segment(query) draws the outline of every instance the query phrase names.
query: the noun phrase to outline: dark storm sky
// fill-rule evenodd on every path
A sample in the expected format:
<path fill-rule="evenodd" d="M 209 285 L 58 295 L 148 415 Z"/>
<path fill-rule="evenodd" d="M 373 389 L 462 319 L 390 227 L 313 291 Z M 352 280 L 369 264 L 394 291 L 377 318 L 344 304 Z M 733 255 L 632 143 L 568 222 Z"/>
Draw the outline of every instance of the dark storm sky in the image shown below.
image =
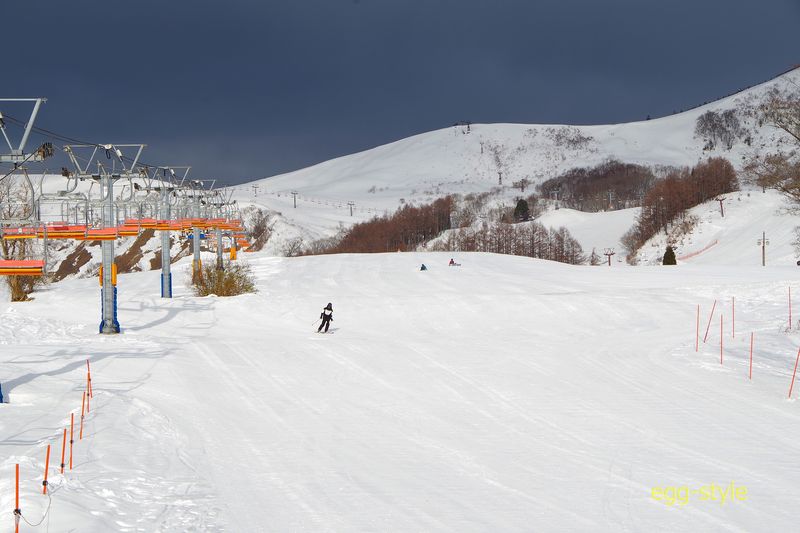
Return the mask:
<path fill-rule="evenodd" d="M 287 171 L 451 124 L 455 121 L 588 124 L 621 122 L 671 114 L 767 79 L 800 62 L 800 0 L 221 0 L 51 1 L 3 0 L 0 9 L 3 67 L 0 73 L 0 97 L 45 96 L 49 99 L 40 116 L 41 127 L 94 142 L 147 142 L 146 162 L 157 164 L 192 164 L 195 178 L 214 177 L 233 183 Z"/>

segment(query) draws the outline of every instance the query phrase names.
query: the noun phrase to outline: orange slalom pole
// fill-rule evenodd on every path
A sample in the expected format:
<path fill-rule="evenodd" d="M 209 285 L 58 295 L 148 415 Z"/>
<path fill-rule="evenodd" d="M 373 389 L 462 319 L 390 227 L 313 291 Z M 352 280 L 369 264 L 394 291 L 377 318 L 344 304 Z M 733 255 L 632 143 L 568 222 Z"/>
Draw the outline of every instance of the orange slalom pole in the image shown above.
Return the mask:
<path fill-rule="evenodd" d="M 716 299 L 713 304 L 707 327 L 706 333 L 705 333 L 703 342 L 706 343 L 706 342 L 713 316 L 716 305 Z"/>
<path fill-rule="evenodd" d="M 749 372 L 749 379 L 752 380 L 752 370 L 753 348 L 753 344 L 754 334 L 755 333 L 751 332 L 750 345 L 750 351 Z"/>
<path fill-rule="evenodd" d="M 90 400 L 91 396 L 89 392 L 87 391 L 85 392 L 86 396 L 86 409 L 87 415 L 90 411 Z"/>
<path fill-rule="evenodd" d="M 47 494 L 47 488 L 48 480 L 47 482 L 49 467 L 49 463 L 51 446 L 48 443 L 46 451 L 46 464 L 44 473 L 43 486 L 43 494 Z"/>
<path fill-rule="evenodd" d="M 89 396 L 93 397 L 93 393 L 91 379 L 91 375 L 89 359 L 86 360 L 87 366 L 87 376 L 88 390 Z"/>
<path fill-rule="evenodd" d="M 82 399 L 81 412 L 80 423 L 79 440 L 82 440 L 83 429 L 84 415 L 84 408 L 86 400 L 86 395 L 85 390 L 82 394 Z"/>
<path fill-rule="evenodd" d="M 791 399 L 792 395 L 793 385 L 795 381 L 796 371 L 797 373 L 798 362 L 800 362 L 800 350 L 798 350 L 798 353 L 796 363 L 794 368 L 793 375 L 790 386 L 788 398 Z"/>
<path fill-rule="evenodd" d="M 720 319 L 720 364 L 723 364 L 723 317 L 721 314 Z"/>
<path fill-rule="evenodd" d="M 73 437 L 74 419 L 74 413 L 71 413 L 70 432 L 70 440 L 69 442 L 70 446 L 69 465 L 69 469 L 72 470 L 73 468 L 73 445 L 74 441 Z"/>
<path fill-rule="evenodd" d="M 62 474 L 64 473 L 65 463 L 66 438 L 66 435 L 67 431 L 65 427 L 63 431 L 62 448 L 60 471 Z"/>
<path fill-rule="evenodd" d="M 699 350 L 699 336 L 700 314 L 700 306 L 698 303 L 697 307 L 696 326 L 696 344 L 695 351 L 698 352 Z"/>
<path fill-rule="evenodd" d="M 19 501 L 19 464 L 16 464 L 15 469 L 16 474 L 15 475 L 16 479 L 15 488 L 15 507 L 14 511 L 15 525 L 15 533 L 19 533 L 19 519 L 21 515 L 21 511 Z"/>

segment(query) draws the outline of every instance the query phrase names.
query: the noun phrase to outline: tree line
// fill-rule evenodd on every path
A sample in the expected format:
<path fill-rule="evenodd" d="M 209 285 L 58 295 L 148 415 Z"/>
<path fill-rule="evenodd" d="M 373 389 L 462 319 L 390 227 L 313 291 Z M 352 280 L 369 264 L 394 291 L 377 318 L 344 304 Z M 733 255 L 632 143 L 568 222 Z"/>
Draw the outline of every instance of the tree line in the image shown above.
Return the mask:
<path fill-rule="evenodd" d="M 629 262 L 634 257 L 636 252 L 644 243 L 662 230 L 667 234 L 671 226 L 685 219 L 690 208 L 729 192 L 739 190 L 739 184 L 736 173 L 730 162 L 722 158 L 711 158 L 691 168 L 672 169 L 663 179 L 656 182 L 644 197 L 641 210 L 633 227 L 620 239 L 628 254 Z"/>
<path fill-rule="evenodd" d="M 539 187 L 540 195 L 546 198 L 553 198 L 557 194 L 562 206 L 584 211 L 591 212 L 620 209 L 639 206 L 644 196 L 657 179 L 649 167 L 634 164 L 624 163 L 612 159 L 593 167 L 574 168 L 556 177 L 544 181 Z"/>
<path fill-rule="evenodd" d="M 479 228 L 462 228 L 451 231 L 431 245 L 430 250 L 435 251 L 471 252 L 475 251 L 524 256 L 561 262 L 571 264 L 581 264 L 586 262 L 586 257 L 579 243 L 574 239 L 566 228 L 549 229 L 538 223 L 532 222 L 517 224 L 508 224 L 501 222 L 483 223 Z"/>
<path fill-rule="evenodd" d="M 421 244 L 435 237 L 443 231 L 451 228 L 451 216 L 454 206 L 454 199 L 449 196 L 435 200 L 430 204 L 420 206 L 404 205 L 393 214 L 375 218 L 369 221 L 356 224 L 340 237 L 322 249 L 314 248 L 312 253 L 373 253 L 391 251 L 404 251 L 416 248 Z"/>

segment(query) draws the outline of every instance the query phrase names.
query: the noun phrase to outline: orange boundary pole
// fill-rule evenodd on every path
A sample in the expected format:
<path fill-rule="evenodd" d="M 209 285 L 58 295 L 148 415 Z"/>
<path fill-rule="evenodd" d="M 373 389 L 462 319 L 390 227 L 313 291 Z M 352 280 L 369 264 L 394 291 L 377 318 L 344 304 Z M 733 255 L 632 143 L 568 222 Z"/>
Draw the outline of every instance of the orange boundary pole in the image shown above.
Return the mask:
<path fill-rule="evenodd" d="M 65 463 L 66 436 L 67 431 L 65 427 L 63 431 L 62 448 L 61 460 L 60 471 L 62 475 L 64 473 Z"/>
<path fill-rule="evenodd" d="M 713 316 L 716 305 L 716 300 L 714 300 L 714 303 L 712 307 L 711 314 L 710 314 L 706 332 L 704 338 L 703 342 L 706 343 L 706 342 Z"/>
<path fill-rule="evenodd" d="M 47 494 L 47 482 L 49 466 L 50 453 L 51 449 L 51 445 L 48 443 L 46 451 L 46 464 L 44 472 L 43 487 L 43 494 Z"/>
<path fill-rule="evenodd" d="M 72 470 L 73 468 L 73 446 L 74 440 L 73 436 L 74 420 L 74 413 L 71 413 L 70 430 L 70 446 L 69 465 L 69 469 Z"/>
<path fill-rule="evenodd" d="M 90 364 L 89 359 L 86 360 L 87 368 L 87 374 L 88 392 L 91 397 L 93 397 L 93 393 L 92 389 L 91 378 Z"/>
<path fill-rule="evenodd" d="M 91 396 L 88 391 L 85 392 L 86 396 L 86 413 L 88 414 L 90 411 L 90 400 Z"/>
<path fill-rule="evenodd" d="M 16 474 L 15 493 L 15 507 L 14 511 L 15 521 L 15 533 L 19 533 L 19 518 L 21 515 L 19 500 L 19 464 L 16 464 L 15 469 Z"/>
<path fill-rule="evenodd" d="M 83 429 L 84 415 L 84 408 L 86 400 L 86 395 L 85 390 L 82 394 L 82 401 L 81 410 L 80 425 L 79 440 L 82 440 Z"/>
<path fill-rule="evenodd" d="M 750 343 L 750 351 L 749 372 L 749 379 L 752 380 L 752 370 L 753 348 L 753 344 L 754 334 L 755 333 L 751 332 Z"/>
<path fill-rule="evenodd" d="M 790 386 L 788 398 L 791 399 L 792 395 L 793 385 L 795 381 L 795 378 L 798 365 L 798 362 L 800 362 L 800 350 L 798 350 L 797 360 L 796 361 Z"/>

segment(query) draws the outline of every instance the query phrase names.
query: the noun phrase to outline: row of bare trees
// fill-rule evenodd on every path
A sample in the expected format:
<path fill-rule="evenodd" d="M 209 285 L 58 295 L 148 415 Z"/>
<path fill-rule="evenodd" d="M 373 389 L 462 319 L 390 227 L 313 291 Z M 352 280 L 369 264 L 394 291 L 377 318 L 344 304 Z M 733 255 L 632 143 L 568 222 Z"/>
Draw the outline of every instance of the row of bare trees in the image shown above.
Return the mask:
<path fill-rule="evenodd" d="M 480 228 L 461 228 L 450 232 L 430 247 L 434 251 L 471 252 L 476 251 L 523 256 L 575 264 L 585 263 L 586 257 L 579 243 L 574 239 L 566 228 L 549 229 L 538 223 L 533 222 L 517 224 L 495 223 L 483 223 Z"/>
<path fill-rule="evenodd" d="M 730 162 L 723 158 L 711 158 L 691 168 L 676 169 L 654 184 L 644 197 L 641 211 L 634 226 L 621 239 L 630 259 L 642 245 L 660 231 L 668 233 L 671 226 L 685 219 L 689 208 L 729 192 L 739 190 L 739 184 L 736 173 Z"/>
<path fill-rule="evenodd" d="M 647 190 L 651 188 L 657 179 L 648 167 L 611 160 L 594 167 L 572 169 L 559 176 L 547 180 L 539 186 L 540 195 L 549 199 L 557 194 L 563 206 L 589 212 L 620 209 L 639 205 Z"/>
<path fill-rule="evenodd" d="M 451 228 L 451 216 L 454 206 L 453 197 L 443 197 L 430 204 L 421 206 L 406 205 L 396 211 L 393 215 L 378 217 L 366 222 L 356 224 L 340 238 L 338 242 L 322 250 L 314 249 L 314 253 L 370 253 L 413 249 L 438 235 L 443 231 Z"/>

